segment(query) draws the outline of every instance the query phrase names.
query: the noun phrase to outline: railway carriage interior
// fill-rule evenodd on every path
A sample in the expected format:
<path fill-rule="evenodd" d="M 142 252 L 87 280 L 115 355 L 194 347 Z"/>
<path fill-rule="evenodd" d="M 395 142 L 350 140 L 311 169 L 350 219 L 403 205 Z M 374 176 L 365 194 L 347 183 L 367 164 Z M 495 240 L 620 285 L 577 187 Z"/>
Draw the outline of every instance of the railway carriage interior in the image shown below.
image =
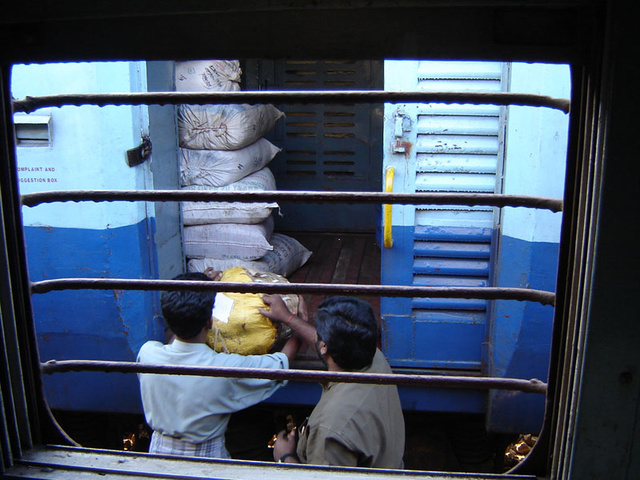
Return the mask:
<path fill-rule="evenodd" d="M 161 4 L 143 12 L 130 5 L 89 7 L 73 0 L 69 9 L 38 2 L 9 6 L 3 23 L 2 76 L 3 101 L 2 206 L 2 413 L 3 423 L 1 475 L 11 478 L 58 478 L 126 475 L 131 478 L 255 478 L 262 476 L 321 478 L 459 478 L 493 478 L 497 472 L 505 478 L 634 478 L 640 469 L 632 454 L 638 449 L 638 321 L 631 302 L 638 286 L 632 235 L 621 224 L 633 225 L 638 216 L 638 173 L 630 112 L 639 95 L 630 85 L 638 69 L 623 59 L 638 57 L 627 2 L 566 2 L 550 5 L 522 2 L 427 4 L 412 2 L 299 3 L 253 2 L 251 7 Z M 211 145 L 184 146 L 201 132 L 200 123 L 184 137 L 186 117 L 209 102 L 240 112 L 242 104 L 269 104 L 282 114 L 247 144 L 270 144 L 271 156 L 240 179 L 269 168 L 276 185 L 253 190 L 269 219 L 243 226 L 266 228 L 270 252 L 278 240 L 297 249 L 298 263 L 279 268 L 294 292 L 304 295 L 312 312 L 323 297 L 340 290 L 369 300 L 380 318 L 380 345 L 396 374 L 407 425 L 406 472 L 303 466 L 284 468 L 270 462 L 265 442 L 288 414 L 307 416 L 319 397 L 319 386 L 291 372 L 291 383 L 267 402 L 233 416 L 227 439 L 235 461 L 171 459 L 146 455 L 134 355 L 144 340 L 165 338 L 158 302 L 159 282 L 187 269 L 202 271 L 207 266 L 206 243 L 187 237 L 209 221 L 193 221 L 193 215 L 213 215 L 193 201 L 236 200 L 250 188 L 225 189 L 186 179 L 198 159 L 185 150 L 216 151 Z M 239 59 L 237 85 L 220 89 L 221 97 L 197 98 L 197 90 L 179 87 L 181 67 L 213 59 Z M 302 350 L 293 369 L 322 370 L 313 352 Z M 70 367 L 47 364 L 47 360 L 72 360 Z M 265 257 L 242 258 L 249 265 Z"/>

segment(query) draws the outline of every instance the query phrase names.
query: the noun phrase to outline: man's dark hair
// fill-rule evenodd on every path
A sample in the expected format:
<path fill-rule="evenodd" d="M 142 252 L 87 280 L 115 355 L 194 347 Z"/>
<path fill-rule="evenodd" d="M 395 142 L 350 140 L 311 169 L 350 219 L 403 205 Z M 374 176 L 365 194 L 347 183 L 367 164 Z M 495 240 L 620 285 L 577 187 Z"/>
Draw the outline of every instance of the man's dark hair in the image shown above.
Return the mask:
<path fill-rule="evenodd" d="M 315 324 L 318 336 L 327 346 L 328 353 L 340 368 L 350 371 L 357 371 L 369 366 L 372 361 L 376 351 L 378 335 L 378 325 L 373 309 L 369 303 L 354 297 L 340 296 L 326 298 L 318 307 Z"/>
<path fill-rule="evenodd" d="M 172 331 L 177 337 L 185 340 L 189 340 L 199 334 L 210 318 L 214 302 L 215 293 L 208 291 L 166 291 L 161 294 L 161 310 L 166 323 Z M 208 281 L 212 280 L 205 273 L 194 272 L 177 275 L 173 280 L 187 280 Z"/>

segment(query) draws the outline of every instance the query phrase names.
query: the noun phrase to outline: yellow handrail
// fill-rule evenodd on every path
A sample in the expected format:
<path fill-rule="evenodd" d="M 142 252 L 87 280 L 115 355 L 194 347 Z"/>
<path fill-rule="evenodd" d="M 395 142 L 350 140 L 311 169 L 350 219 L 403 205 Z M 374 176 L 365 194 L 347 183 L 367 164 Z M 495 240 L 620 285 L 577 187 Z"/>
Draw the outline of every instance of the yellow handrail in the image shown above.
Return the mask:
<path fill-rule="evenodd" d="M 392 204 L 383 204 L 384 212 L 384 228 L 383 243 L 385 248 L 390 248 L 393 246 L 392 231 Z M 393 192 L 393 185 L 395 169 L 394 167 L 387 167 L 385 171 L 385 192 Z"/>

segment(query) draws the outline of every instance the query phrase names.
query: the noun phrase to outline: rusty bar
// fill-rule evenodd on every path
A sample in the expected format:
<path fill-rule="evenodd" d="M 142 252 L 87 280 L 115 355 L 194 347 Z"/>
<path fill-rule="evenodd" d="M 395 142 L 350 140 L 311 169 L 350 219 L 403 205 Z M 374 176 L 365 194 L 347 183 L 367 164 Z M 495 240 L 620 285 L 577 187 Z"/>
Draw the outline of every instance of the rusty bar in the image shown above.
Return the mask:
<path fill-rule="evenodd" d="M 29 113 L 41 108 L 50 107 L 92 105 L 98 106 L 115 105 L 133 105 L 156 104 L 160 105 L 195 104 L 233 104 L 280 103 L 297 104 L 322 103 L 327 104 L 350 103 L 438 103 L 513 105 L 545 107 L 561 110 L 565 113 L 570 113 L 570 100 L 540 95 L 505 92 L 426 92 L 422 91 L 404 92 L 396 92 L 375 90 L 367 91 L 357 91 L 258 91 L 216 92 L 201 93 L 187 92 L 149 92 L 127 93 L 75 94 L 62 94 L 39 96 L 34 97 L 30 96 L 12 101 L 13 111 Z"/>
<path fill-rule="evenodd" d="M 277 284 L 230 282 L 127 279 L 90 278 L 62 278 L 32 282 L 30 286 L 32 294 L 41 294 L 53 291 L 90 289 L 103 290 L 167 290 L 226 291 L 242 293 L 265 293 L 330 294 L 373 295 L 389 297 L 473 298 L 491 300 L 507 300 L 530 301 L 546 305 L 555 305 L 555 293 L 533 289 L 498 287 L 447 287 L 335 284 L 305 283 L 291 283 Z"/>
<path fill-rule="evenodd" d="M 21 196 L 22 205 L 32 207 L 44 203 L 71 201 L 152 201 L 156 202 L 173 201 L 199 201 L 256 202 L 293 201 L 315 203 L 361 203 L 461 205 L 471 206 L 480 205 L 498 207 L 520 207 L 546 209 L 556 213 L 562 211 L 563 205 L 562 200 L 552 198 L 521 195 L 462 193 L 426 193 L 346 192 L 280 191 L 245 191 L 239 192 L 187 190 L 64 190 L 62 191 L 48 191 L 25 194 Z"/>
<path fill-rule="evenodd" d="M 41 364 L 41 373 L 46 374 L 80 371 L 97 371 L 106 372 L 192 375 L 218 377 L 249 378 L 260 378 L 276 380 L 292 380 L 310 382 L 336 382 L 378 384 L 392 384 L 412 386 L 424 386 L 475 389 L 496 389 L 518 391 L 529 393 L 546 394 L 548 384 L 536 379 L 527 380 L 507 378 L 404 374 L 374 374 L 354 372 L 335 372 L 308 370 L 284 370 L 230 367 L 215 367 L 151 364 L 143 364 L 135 362 L 124 362 L 89 360 L 69 360 L 61 361 L 51 360 Z"/>

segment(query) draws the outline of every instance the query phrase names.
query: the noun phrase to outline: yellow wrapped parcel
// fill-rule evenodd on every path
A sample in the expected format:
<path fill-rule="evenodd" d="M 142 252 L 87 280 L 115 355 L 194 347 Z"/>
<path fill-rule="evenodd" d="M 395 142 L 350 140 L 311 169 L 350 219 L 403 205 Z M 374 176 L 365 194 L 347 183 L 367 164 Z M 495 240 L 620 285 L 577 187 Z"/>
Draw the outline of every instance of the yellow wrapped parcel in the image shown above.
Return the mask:
<path fill-rule="evenodd" d="M 291 329 L 282 323 L 274 322 L 260 314 L 258 308 L 265 308 L 266 304 L 262 300 L 262 294 L 226 292 L 217 292 L 212 313 L 213 327 L 208 335 L 207 344 L 217 352 L 234 353 L 245 355 L 264 354 L 270 352 L 272 348 L 279 345 L 292 334 Z M 223 271 L 220 281 L 225 282 L 287 283 L 287 279 L 280 275 L 268 272 L 261 272 L 242 267 L 235 267 Z M 291 312 L 297 312 L 298 304 L 298 295 L 283 295 L 283 299 Z"/>

